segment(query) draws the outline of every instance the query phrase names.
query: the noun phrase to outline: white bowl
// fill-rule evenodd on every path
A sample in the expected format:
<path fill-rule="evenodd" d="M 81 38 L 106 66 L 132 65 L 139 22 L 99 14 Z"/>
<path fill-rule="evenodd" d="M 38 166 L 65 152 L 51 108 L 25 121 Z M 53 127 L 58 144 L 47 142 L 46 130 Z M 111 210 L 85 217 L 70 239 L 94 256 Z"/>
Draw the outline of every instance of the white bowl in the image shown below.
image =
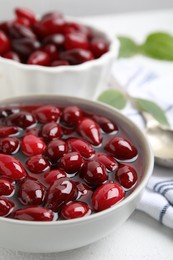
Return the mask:
<path fill-rule="evenodd" d="M 58 94 L 81 97 L 88 98 L 93 98 L 97 91 L 97 88 L 101 89 L 105 84 L 110 74 L 111 65 L 116 58 L 118 54 L 119 44 L 118 40 L 112 38 L 109 34 L 98 29 L 93 26 L 88 26 L 93 32 L 106 38 L 110 43 L 110 50 L 99 58 L 79 65 L 68 66 L 48 67 L 41 66 L 35 65 L 28 65 L 15 62 L 11 60 L 0 57 L 0 79 L 2 78 L 4 83 L 3 90 L 5 94 L 4 97 L 11 97 L 20 95 L 35 94 Z M 68 18 L 68 22 L 69 21 L 77 22 L 81 24 L 83 23 L 78 19 Z"/>
<path fill-rule="evenodd" d="M 9 99 L 0 102 L 0 105 L 21 104 L 31 103 L 33 104 L 37 103 L 47 104 L 49 103 L 59 105 L 70 105 L 74 104 L 86 110 L 106 116 L 112 119 L 112 121 L 118 122 L 119 126 L 123 129 L 128 136 L 140 150 L 142 157 L 139 162 L 140 168 L 140 179 L 138 184 L 132 193 L 119 203 L 108 209 L 103 211 L 86 217 L 70 220 L 65 220 L 54 222 L 41 222 L 23 221 L 5 218 L 0 217 L 0 229 L 1 233 L 0 240 L 0 247 L 29 252 L 56 252 L 68 250 L 81 247 L 100 239 L 116 229 L 118 227 L 131 215 L 140 199 L 143 190 L 152 172 L 153 166 L 153 155 L 146 139 L 144 135 L 136 125 L 118 111 L 109 106 L 105 105 L 101 103 L 78 98 L 63 96 L 47 96 L 24 97 Z"/>

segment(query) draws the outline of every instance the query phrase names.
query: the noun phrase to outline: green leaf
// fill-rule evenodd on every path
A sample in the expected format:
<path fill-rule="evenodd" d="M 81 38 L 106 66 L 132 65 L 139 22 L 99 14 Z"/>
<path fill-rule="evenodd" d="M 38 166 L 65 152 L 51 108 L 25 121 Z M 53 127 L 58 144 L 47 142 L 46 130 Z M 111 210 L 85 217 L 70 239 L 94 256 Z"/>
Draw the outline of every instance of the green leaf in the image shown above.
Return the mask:
<path fill-rule="evenodd" d="M 169 123 L 164 111 L 163 111 L 161 107 L 152 101 L 140 98 L 133 98 L 135 105 L 139 111 L 146 112 L 150 113 L 160 124 L 164 125 L 169 126 Z"/>
<path fill-rule="evenodd" d="M 118 38 L 120 42 L 119 57 L 130 57 L 134 55 L 139 53 L 139 46 L 130 38 L 123 36 L 118 36 Z"/>
<path fill-rule="evenodd" d="M 118 109 L 122 109 L 126 106 L 127 102 L 127 99 L 125 95 L 121 92 L 117 90 L 107 90 L 103 92 L 98 98 L 98 100 L 102 102 L 112 106 Z"/>
<path fill-rule="evenodd" d="M 146 39 L 145 43 L 142 45 L 142 49 L 145 55 L 149 56 L 150 57 L 162 60 L 173 60 L 173 36 L 167 33 L 163 32 L 157 32 L 150 34 Z"/>
<path fill-rule="evenodd" d="M 132 39 L 128 37 L 124 36 L 119 36 L 118 38 L 120 42 L 119 58 L 120 57 L 130 57 L 139 54 L 145 55 L 150 57 L 153 58 L 161 60 L 166 60 L 173 61 L 173 37 L 171 34 L 164 32 L 155 32 L 150 34 L 149 34 L 143 44 L 139 45 Z"/>

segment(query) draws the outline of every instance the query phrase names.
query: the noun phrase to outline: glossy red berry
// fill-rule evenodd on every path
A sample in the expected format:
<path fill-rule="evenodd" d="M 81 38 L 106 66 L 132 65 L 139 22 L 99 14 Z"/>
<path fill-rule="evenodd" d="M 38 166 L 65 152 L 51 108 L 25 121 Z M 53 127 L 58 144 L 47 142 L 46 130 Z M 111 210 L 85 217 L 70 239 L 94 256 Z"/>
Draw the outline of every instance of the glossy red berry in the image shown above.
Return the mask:
<path fill-rule="evenodd" d="M 64 48 L 64 44 L 65 38 L 63 34 L 56 33 L 58 34 L 54 34 L 44 38 L 43 41 L 43 43 L 44 45 L 49 44 L 54 44 L 52 45 L 56 46 L 57 50 L 62 49 Z"/>
<path fill-rule="evenodd" d="M 20 24 L 16 23 L 13 23 L 8 26 L 8 31 L 9 35 L 12 40 L 17 39 L 26 39 L 35 40 L 36 38 L 36 36 L 32 30 L 28 27 L 26 27 Z"/>
<path fill-rule="evenodd" d="M 4 138 L 6 137 L 13 136 L 19 133 L 19 131 L 18 127 L 12 126 L 1 126 L 0 129 L 0 138 Z"/>
<path fill-rule="evenodd" d="M 78 218 L 86 216 L 89 216 L 91 214 L 91 210 L 88 205 L 84 202 L 78 201 L 73 201 L 75 202 L 71 202 L 64 206 L 61 211 L 60 215 L 61 219 L 67 220 L 72 219 Z"/>
<path fill-rule="evenodd" d="M 63 122 L 69 126 L 74 126 L 78 125 L 82 118 L 83 114 L 80 108 L 76 106 L 69 106 L 65 107 L 62 113 L 62 118 Z"/>
<path fill-rule="evenodd" d="M 6 34 L 2 31 L 0 31 L 0 55 L 2 55 L 10 50 L 11 46 L 10 41 Z"/>
<path fill-rule="evenodd" d="M 2 154 L 0 154 L 0 175 L 5 176 L 3 177 L 8 177 L 10 179 L 14 181 L 19 181 L 24 179 L 27 175 L 23 166 L 19 160 L 10 155 Z"/>
<path fill-rule="evenodd" d="M 39 49 L 40 49 L 41 45 L 41 44 L 38 40 L 34 39 L 36 40 L 29 38 L 23 38 L 19 39 L 16 39 L 12 41 L 12 47 L 14 51 L 18 53 L 18 55 L 19 55 L 24 58 L 24 60 L 28 59 L 29 55 Z"/>
<path fill-rule="evenodd" d="M 134 159 L 137 155 L 138 154 L 136 148 L 126 139 L 119 137 L 112 137 L 105 146 L 104 149 L 108 152 L 114 157 L 117 159 L 122 160 L 129 160 Z"/>
<path fill-rule="evenodd" d="M 5 198 L 2 198 L 1 196 L 0 201 L 0 216 L 3 217 L 7 216 L 13 211 L 14 207 L 15 206 L 13 202 Z"/>
<path fill-rule="evenodd" d="M 34 221 L 52 221 L 54 217 L 53 211 L 46 208 L 39 206 L 30 206 L 28 207 L 16 210 L 14 213 L 14 218 L 19 220 Z"/>
<path fill-rule="evenodd" d="M 48 160 L 46 159 L 41 155 L 37 155 L 30 157 L 26 162 L 26 166 L 29 171 L 35 174 L 40 174 L 50 169 L 50 164 Z"/>
<path fill-rule="evenodd" d="M 43 51 L 47 53 L 49 55 L 51 63 L 51 67 L 53 62 L 54 61 L 58 60 L 59 57 L 57 49 L 55 45 L 53 44 L 48 44 L 44 46 Z"/>
<path fill-rule="evenodd" d="M 45 154 L 52 163 L 57 163 L 60 158 L 68 152 L 68 147 L 65 141 L 64 141 L 60 139 L 56 140 L 54 140 L 50 142 L 47 146 L 46 151 L 45 149 Z"/>
<path fill-rule="evenodd" d="M 82 170 L 81 176 L 88 185 L 93 186 L 98 186 L 102 184 L 106 181 L 107 181 L 108 177 L 106 173 L 106 169 L 104 165 L 94 160 L 92 161 L 90 161 L 86 162 Z"/>
<path fill-rule="evenodd" d="M 91 144 L 95 146 L 97 146 L 101 144 L 102 140 L 100 131 L 100 127 L 92 119 L 88 118 L 83 118 L 85 119 L 82 119 L 78 126 L 78 131 L 81 136 Z"/>
<path fill-rule="evenodd" d="M 0 31 L 4 32 L 7 36 L 8 33 L 8 28 L 9 24 L 13 23 L 10 21 L 1 21 L 0 24 Z"/>
<path fill-rule="evenodd" d="M 74 33 L 79 33 L 85 35 L 86 38 L 90 39 L 92 33 L 89 27 L 86 26 L 78 23 L 66 21 L 66 23 L 64 27 L 64 33 L 67 34 L 72 33 L 76 32 Z"/>
<path fill-rule="evenodd" d="M 124 188 L 129 189 L 131 188 L 136 184 L 137 180 L 137 174 L 135 170 L 132 166 L 125 164 L 120 164 L 116 173 L 115 172 L 115 176 L 117 180 Z"/>
<path fill-rule="evenodd" d="M 84 34 L 76 32 L 71 32 L 73 33 L 66 34 L 65 41 L 65 46 L 66 50 L 75 49 L 79 48 L 82 49 L 88 50 L 89 49 L 89 45 L 88 40 Z"/>
<path fill-rule="evenodd" d="M 99 125 L 103 132 L 107 133 L 107 134 L 115 132 L 119 131 L 118 130 L 117 126 L 110 120 L 108 118 L 96 115 L 94 115 L 93 118 L 94 121 Z"/>
<path fill-rule="evenodd" d="M 62 129 L 60 125 L 55 122 L 52 122 L 48 123 L 44 125 L 43 126 L 40 132 L 41 137 L 47 141 L 51 141 L 58 138 L 62 138 L 61 137 L 63 133 L 62 134 Z"/>
<path fill-rule="evenodd" d="M 31 178 L 27 178 L 20 184 L 18 192 L 18 198 L 20 202 L 24 205 L 39 205 L 43 203 L 45 195 L 45 189 L 43 185 L 36 180 Z"/>
<path fill-rule="evenodd" d="M 91 51 L 78 48 L 79 49 L 74 49 L 63 51 L 65 52 L 60 53 L 60 59 L 65 60 L 66 60 L 72 65 L 77 65 L 85 62 L 90 61 L 94 59 L 94 57 Z"/>
<path fill-rule="evenodd" d="M 14 186 L 10 180 L 6 178 L 0 178 L 0 196 L 11 196 L 14 192 Z"/>
<path fill-rule="evenodd" d="M 124 191 L 120 185 L 116 183 L 106 183 L 97 188 L 93 194 L 92 199 L 92 205 L 93 209 L 97 212 L 107 209 L 111 207 L 123 199 L 125 195 Z"/>
<path fill-rule="evenodd" d="M 71 179 L 65 178 L 60 178 L 53 183 L 48 190 L 46 198 L 45 207 L 54 211 L 55 212 L 59 211 L 64 205 L 71 201 L 75 200 L 77 196 L 77 189 L 75 184 Z"/>
<path fill-rule="evenodd" d="M 29 56 L 27 63 L 31 65 L 35 65 L 48 66 L 50 65 L 50 61 L 51 61 L 49 54 L 44 51 L 38 50 L 34 52 Z"/>
<path fill-rule="evenodd" d="M 59 164 L 60 168 L 61 168 L 66 172 L 70 174 L 77 173 L 82 167 L 84 163 L 82 156 L 81 157 L 80 153 L 76 152 L 70 152 L 64 155 L 64 156 L 60 158 Z"/>
<path fill-rule="evenodd" d="M 107 41 L 103 38 L 94 38 L 91 40 L 90 47 L 90 48 L 92 52 L 93 53 L 95 58 L 99 58 L 101 56 L 105 53 L 108 52 L 109 48 L 109 42 Z"/>
<path fill-rule="evenodd" d="M 12 60 L 17 62 L 21 62 L 21 60 L 19 56 L 16 52 L 12 51 L 10 51 L 6 52 L 3 56 L 4 58 Z"/>
<path fill-rule="evenodd" d="M 18 18 L 23 18 L 29 20 L 30 23 L 33 24 L 37 21 L 36 14 L 31 10 L 27 8 L 21 8 L 17 7 L 19 8 L 15 8 L 15 13 Z"/>
<path fill-rule="evenodd" d="M 93 160 L 95 160 L 101 163 L 105 166 L 108 171 L 114 171 L 118 168 L 118 164 L 114 158 L 104 153 L 96 153 L 96 155 L 95 155 Z"/>
<path fill-rule="evenodd" d="M 22 140 L 21 144 L 21 148 L 23 153 L 28 156 L 32 156 L 40 154 L 44 154 L 43 153 L 46 147 L 46 145 L 42 139 L 32 134 L 27 134 L 27 136 L 26 134 Z"/>
<path fill-rule="evenodd" d="M 93 147 L 86 141 L 78 138 L 69 138 L 67 141 L 68 146 L 71 151 L 75 151 L 79 152 L 82 156 L 83 157 L 87 159 L 91 158 L 95 153 L 95 151 Z"/>
<path fill-rule="evenodd" d="M 55 181 L 58 179 L 62 178 L 67 177 L 67 175 L 64 171 L 59 169 L 54 169 L 56 170 L 52 170 L 50 171 L 45 173 L 44 175 L 44 179 L 47 184 L 51 184 L 51 186 L 54 182 Z"/>
<path fill-rule="evenodd" d="M 17 126 L 21 128 L 25 129 L 34 125 L 35 125 L 36 122 L 34 116 L 31 114 L 27 112 L 17 112 L 19 113 L 15 113 L 8 116 L 5 120 L 6 125 L 9 126 Z"/>
<path fill-rule="evenodd" d="M 63 32 L 64 24 L 65 26 L 65 21 L 62 15 L 58 14 L 46 14 L 48 15 L 44 15 L 44 16 L 40 21 L 35 24 L 35 29 L 40 36 L 43 37 L 44 37 L 58 33 L 62 33 Z"/>
<path fill-rule="evenodd" d="M 20 145 L 19 140 L 17 138 L 13 137 L 7 137 L 0 140 L 0 153 L 9 154 L 13 154 L 17 153 L 18 149 L 19 151 Z"/>
<path fill-rule="evenodd" d="M 55 106 L 49 105 L 45 105 L 43 106 L 42 106 L 36 109 L 34 112 L 35 115 L 37 120 L 42 124 L 48 123 L 53 121 L 56 122 L 59 120 L 60 114 L 60 110 Z"/>
<path fill-rule="evenodd" d="M 15 24 L 19 24 L 25 27 L 26 27 L 30 28 L 31 26 L 31 24 L 29 20 L 23 17 L 17 17 L 14 22 Z"/>

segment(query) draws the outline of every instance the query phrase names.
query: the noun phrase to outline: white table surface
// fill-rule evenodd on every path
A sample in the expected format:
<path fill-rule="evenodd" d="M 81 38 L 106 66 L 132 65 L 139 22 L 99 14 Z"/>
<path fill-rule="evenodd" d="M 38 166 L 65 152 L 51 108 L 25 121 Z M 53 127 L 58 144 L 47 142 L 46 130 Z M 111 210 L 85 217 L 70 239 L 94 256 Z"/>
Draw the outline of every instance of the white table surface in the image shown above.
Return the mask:
<path fill-rule="evenodd" d="M 3 249 L 0 249 L 0 260 L 51 260 L 55 259 L 66 260 L 68 259 L 73 260 L 93 260 L 97 259 L 102 260 L 132 260 L 144 259 L 147 260 L 151 259 L 154 260 L 169 260 L 173 259 L 172 246 L 173 248 L 173 231 L 160 224 L 147 215 L 136 210 L 129 219 L 115 232 L 95 243 L 85 247 L 71 251 L 53 254 L 30 254 Z M 150 12 L 132 14 L 114 15 L 108 16 L 88 17 L 84 19 L 109 31 L 113 34 L 125 34 L 134 37 L 137 41 L 142 41 L 147 33 L 157 30 L 164 30 L 173 32 L 173 10 L 164 10 L 166 11 Z M 173 71 L 173 63 L 166 63 L 158 64 L 157 61 L 155 65 L 160 67 L 160 71 L 162 66 L 167 66 L 168 70 Z M 157 167 L 154 171 L 155 174 L 162 170 Z M 0 82 L 0 87 L 4 86 L 2 79 Z M 16 234 L 16 240 L 19 235 L 21 234 Z"/>

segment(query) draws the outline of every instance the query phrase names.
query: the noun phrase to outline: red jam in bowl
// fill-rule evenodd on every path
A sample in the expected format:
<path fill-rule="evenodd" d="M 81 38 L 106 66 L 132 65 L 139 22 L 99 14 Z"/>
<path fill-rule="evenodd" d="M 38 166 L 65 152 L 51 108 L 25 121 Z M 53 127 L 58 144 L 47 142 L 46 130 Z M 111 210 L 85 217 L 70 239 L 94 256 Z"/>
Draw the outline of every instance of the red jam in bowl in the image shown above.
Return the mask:
<path fill-rule="evenodd" d="M 141 157 L 140 150 L 134 141 L 129 138 L 125 131 L 115 122 L 101 115 L 88 112 L 75 105 L 62 107 L 48 104 L 46 105 L 24 105 L 4 107 L 0 107 L 0 216 L 22 220 L 37 221 L 57 221 L 77 218 L 87 216 L 109 208 L 122 200 L 126 197 L 134 190 L 138 183 L 140 178 L 140 165 Z"/>

